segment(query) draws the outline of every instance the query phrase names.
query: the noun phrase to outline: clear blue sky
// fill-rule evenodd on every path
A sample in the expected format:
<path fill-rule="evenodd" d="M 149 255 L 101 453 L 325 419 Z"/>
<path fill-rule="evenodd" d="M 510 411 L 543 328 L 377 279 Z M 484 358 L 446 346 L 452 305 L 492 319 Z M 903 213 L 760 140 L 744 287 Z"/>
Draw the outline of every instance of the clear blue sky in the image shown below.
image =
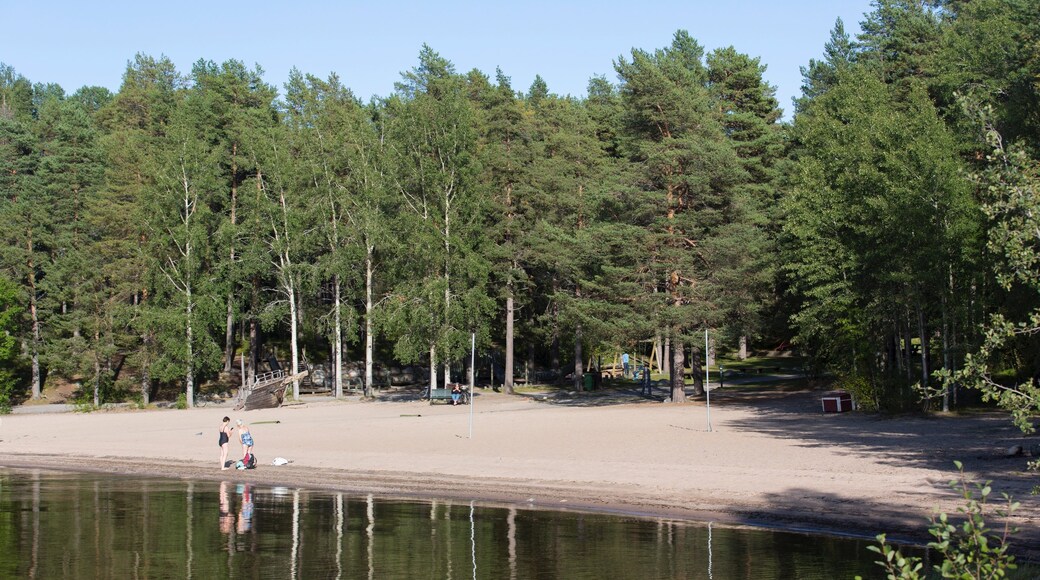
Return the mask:
<path fill-rule="evenodd" d="M 235 59 L 264 68 L 266 81 L 281 88 L 292 67 L 323 78 L 333 71 L 362 99 L 391 93 L 400 73 L 414 67 L 424 42 L 464 72 L 477 68 L 493 78 L 496 66 L 512 79 L 513 89 L 525 92 L 539 73 L 553 93 L 584 96 L 589 77 L 601 74 L 616 83 L 612 62 L 636 48 L 651 50 L 668 46 L 676 29 L 685 29 L 708 50 L 731 45 L 767 65 L 766 80 L 777 88 L 778 100 L 789 118 L 792 98 L 800 94 L 800 67 L 820 56 L 836 18 L 841 16 L 850 35 L 858 32 L 863 15 L 871 10 L 870 0 L 742 0 L 542 1 L 428 1 L 400 0 L 319 2 L 311 0 L 272 2 L 264 0 L 231 2 L 187 0 L 177 2 L 56 0 L 35 2 L 0 0 L 4 23 L 0 44 L 0 60 L 33 82 L 58 82 L 69 94 L 84 85 L 98 85 L 117 91 L 128 61 L 138 52 L 154 56 L 167 55 L 183 74 L 200 58 L 219 62 Z"/>

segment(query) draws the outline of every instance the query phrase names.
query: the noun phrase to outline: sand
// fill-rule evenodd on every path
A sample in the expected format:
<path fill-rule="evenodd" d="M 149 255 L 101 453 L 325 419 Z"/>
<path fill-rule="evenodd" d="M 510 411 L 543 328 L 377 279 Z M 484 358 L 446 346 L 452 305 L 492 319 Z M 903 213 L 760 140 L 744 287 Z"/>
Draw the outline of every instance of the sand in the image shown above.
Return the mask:
<path fill-rule="evenodd" d="M 275 409 L 235 412 L 226 404 L 186 410 L 101 411 L 90 413 L 15 414 L 0 418 L 0 465 L 109 472 L 115 474 L 235 481 L 411 498 L 448 497 L 541 508 L 605 511 L 868 536 L 885 531 L 894 539 L 927 541 L 928 518 L 939 510 L 953 514 L 964 501 L 947 483 L 958 475 L 953 460 L 963 461 L 966 473 L 977 481 L 991 480 L 996 496 L 1005 491 L 1022 504 L 1012 520 L 1022 530 L 1013 538 L 1013 553 L 1026 560 L 1040 561 L 1040 501 L 1029 493 L 1040 477 L 1025 470 L 1026 457 L 1004 457 L 1011 445 L 1036 446 L 1038 439 L 1025 437 L 1000 413 L 887 417 L 861 413 L 823 414 L 818 391 L 782 392 L 744 387 L 713 392 L 710 411 L 703 400 L 673 405 L 626 391 L 510 396 L 478 388 L 474 407 L 419 401 L 415 391 L 388 391 L 373 400 L 307 400 Z M 251 471 L 220 470 L 217 433 L 224 414 L 251 424 L 260 465 Z M 229 457 L 242 457 L 241 445 L 234 436 Z M 287 466 L 270 465 L 277 456 L 292 461 Z"/>

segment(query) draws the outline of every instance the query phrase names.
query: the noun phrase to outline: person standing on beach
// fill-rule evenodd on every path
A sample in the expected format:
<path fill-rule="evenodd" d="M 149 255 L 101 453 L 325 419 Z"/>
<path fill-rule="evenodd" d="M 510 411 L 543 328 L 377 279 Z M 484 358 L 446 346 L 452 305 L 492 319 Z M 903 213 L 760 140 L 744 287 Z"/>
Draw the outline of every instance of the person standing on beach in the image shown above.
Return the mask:
<path fill-rule="evenodd" d="M 221 451 L 220 460 L 221 470 L 227 470 L 227 457 L 229 449 L 229 444 L 231 431 L 234 429 L 230 424 L 230 418 L 225 415 L 219 433 L 219 440 L 218 440 Z"/>
<path fill-rule="evenodd" d="M 623 378 L 628 378 L 629 372 L 629 364 L 630 360 L 628 352 L 622 354 Z"/>
<path fill-rule="evenodd" d="M 243 464 L 248 465 L 254 443 L 254 441 L 252 437 L 248 426 L 243 424 L 242 420 L 238 419 L 236 423 L 240 431 L 240 438 L 243 448 L 244 455 L 242 461 Z"/>

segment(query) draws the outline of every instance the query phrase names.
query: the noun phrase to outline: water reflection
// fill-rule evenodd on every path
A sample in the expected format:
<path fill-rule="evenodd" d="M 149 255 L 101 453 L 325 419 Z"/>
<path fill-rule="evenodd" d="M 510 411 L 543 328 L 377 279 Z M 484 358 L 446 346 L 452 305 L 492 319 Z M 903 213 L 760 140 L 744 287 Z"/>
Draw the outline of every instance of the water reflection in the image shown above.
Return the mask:
<path fill-rule="evenodd" d="M 519 507 L 483 507 L 471 502 L 434 501 L 428 502 L 391 501 L 333 493 L 259 486 L 232 482 L 184 482 L 0 469 L 0 578 L 104 577 L 293 578 L 575 578 L 794 578 L 877 577 L 866 541 L 728 528 L 661 519 L 645 519 L 573 512 L 536 511 Z"/>

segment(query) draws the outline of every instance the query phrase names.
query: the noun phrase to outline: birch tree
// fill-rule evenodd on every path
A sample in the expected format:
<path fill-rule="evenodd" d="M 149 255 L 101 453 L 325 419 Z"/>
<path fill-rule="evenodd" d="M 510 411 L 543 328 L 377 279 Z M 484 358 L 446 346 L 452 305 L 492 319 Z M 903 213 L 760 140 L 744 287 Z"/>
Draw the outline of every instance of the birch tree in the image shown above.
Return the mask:
<path fill-rule="evenodd" d="M 402 359 L 414 360 L 421 343 L 429 354 L 431 387 L 436 387 L 438 366 L 442 364 L 444 381 L 450 383 L 450 363 L 466 353 L 469 333 L 481 330 L 490 305 L 486 294 L 487 262 L 479 250 L 483 240 L 483 202 L 476 179 L 478 167 L 475 151 L 477 136 L 472 109 L 462 77 L 455 74 L 453 65 L 425 45 L 420 54 L 420 65 L 403 75 L 394 98 L 387 101 L 385 112 L 393 118 L 389 125 L 392 158 L 399 166 L 393 186 L 399 198 L 409 253 L 403 272 L 411 271 L 407 278 L 399 280 L 389 322 L 398 338 L 394 349 Z"/>
<path fill-rule="evenodd" d="M 191 99 L 185 99 L 176 109 L 161 153 L 156 185 L 147 201 L 149 209 L 149 255 L 154 260 L 157 298 L 149 307 L 151 321 L 159 327 L 158 340 L 160 347 L 155 367 L 157 378 L 170 380 L 179 374 L 184 379 L 186 404 L 193 408 L 198 378 L 216 369 L 221 351 L 212 333 L 220 308 L 214 293 L 212 270 L 214 259 L 213 235 L 216 227 L 216 217 L 211 208 L 219 189 L 217 166 L 200 130 Z"/>

